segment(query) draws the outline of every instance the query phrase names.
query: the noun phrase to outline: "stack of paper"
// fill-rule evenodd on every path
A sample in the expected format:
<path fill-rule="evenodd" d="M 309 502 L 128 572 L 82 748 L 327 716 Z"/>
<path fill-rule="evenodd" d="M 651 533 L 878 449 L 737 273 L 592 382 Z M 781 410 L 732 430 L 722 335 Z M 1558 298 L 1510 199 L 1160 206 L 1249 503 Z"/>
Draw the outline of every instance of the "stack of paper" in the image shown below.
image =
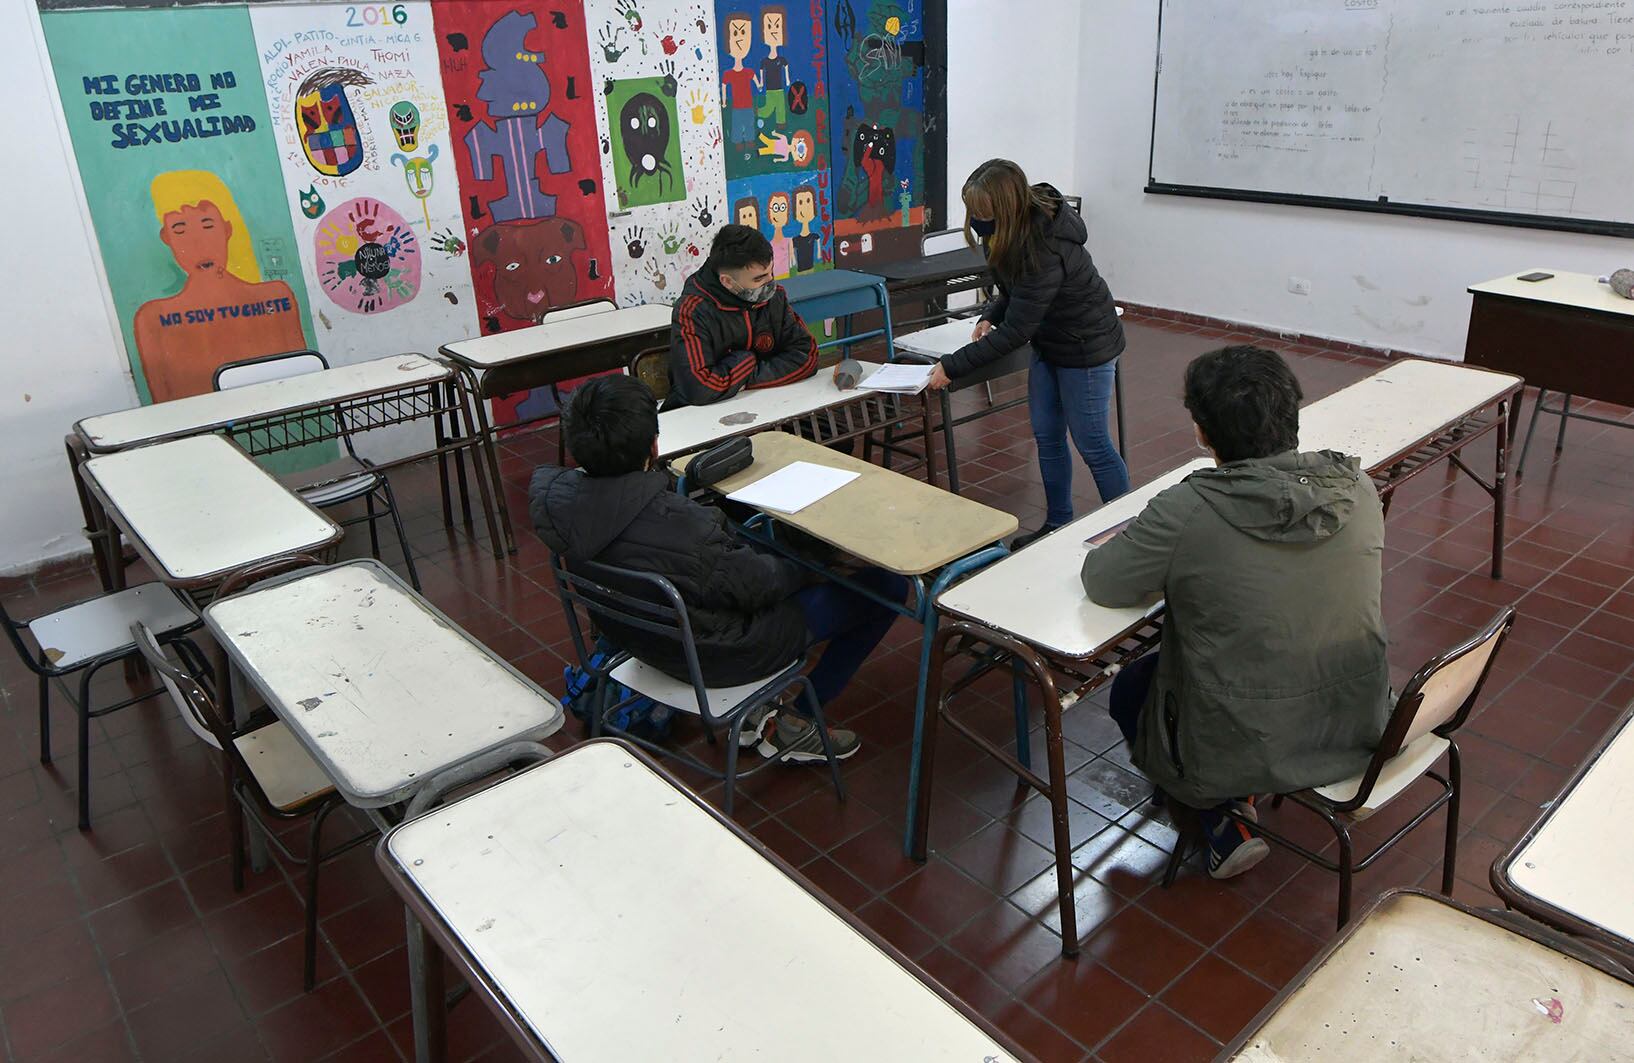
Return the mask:
<path fill-rule="evenodd" d="M 924 391 L 935 365 L 900 363 L 883 364 L 858 385 L 861 389 L 887 393 L 912 395 Z"/>
<path fill-rule="evenodd" d="M 760 510 L 790 514 L 798 512 L 832 493 L 858 477 L 859 473 L 829 467 L 809 462 L 796 461 L 741 489 L 731 492 L 727 497 Z"/>

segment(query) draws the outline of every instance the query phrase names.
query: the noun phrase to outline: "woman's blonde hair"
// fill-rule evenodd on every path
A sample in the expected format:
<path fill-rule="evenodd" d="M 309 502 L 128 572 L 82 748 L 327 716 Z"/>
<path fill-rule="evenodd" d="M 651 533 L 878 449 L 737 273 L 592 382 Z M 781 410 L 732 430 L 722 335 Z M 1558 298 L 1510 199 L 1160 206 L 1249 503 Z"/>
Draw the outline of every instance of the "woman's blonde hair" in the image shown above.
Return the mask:
<path fill-rule="evenodd" d="M 975 169 L 963 186 L 962 197 L 966 210 L 965 236 L 972 247 L 979 242 L 969 223 L 971 216 L 994 220 L 995 229 L 986 244 L 987 258 L 995 273 L 1002 278 L 1015 278 L 1038 268 L 1042 245 L 1042 230 L 1032 217 L 1035 208 L 1049 218 L 1058 209 L 1059 201 L 1049 194 L 1031 187 L 1024 172 L 1014 161 L 992 158 Z"/>
<path fill-rule="evenodd" d="M 162 227 L 167 214 L 208 201 L 213 204 L 231 228 L 226 265 L 227 272 L 241 280 L 252 283 L 260 282 L 262 278 L 250 233 L 231 192 L 223 181 L 214 173 L 201 170 L 179 170 L 160 173 L 151 181 L 150 190 L 154 210 Z"/>

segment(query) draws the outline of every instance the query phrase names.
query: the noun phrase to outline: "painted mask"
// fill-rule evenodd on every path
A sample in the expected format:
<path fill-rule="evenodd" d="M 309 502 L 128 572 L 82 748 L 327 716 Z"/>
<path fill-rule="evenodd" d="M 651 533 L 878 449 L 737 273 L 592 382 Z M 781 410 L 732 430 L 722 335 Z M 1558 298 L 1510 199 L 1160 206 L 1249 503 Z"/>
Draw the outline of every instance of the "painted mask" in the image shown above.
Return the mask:
<path fill-rule="evenodd" d="M 393 133 L 400 149 L 407 152 L 416 150 L 421 119 L 420 111 L 412 102 L 406 100 L 395 103 L 389 110 L 389 117 Z"/>
<path fill-rule="evenodd" d="M 664 104 L 651 93 L 639 93 L 629 98 L 621 109 L 619 120 L 619 136 L 631 169 L 631 186 L 638 186 L 644 178 L 659 176 L 661 188 L 673 175 L 667 157 L 670 141 L 670 120 Z"/>
<path fill-rule="evenodd" d="M 490 115 L 496 119 L 543 112 L 550 101 L 550 82 L 541 65 L 545 60 L 544 54 L 526 49 L 526 37 L 538 26 L 535 14 L 511 11 L 498 18 L 484 36 L 480 51 L 487 67 L 479 73 L 480 85 L 476 95 L 487 103 Z"/>
<path fill-rule="evenodd" d="M 347 87 L 371 84 L 373 80 L 361 71 L 331 67 L 319 70 L 305 80 L 298 90 L 295 103 L 295 117 L 306 158 L 317 171 L 328 176 L 344 176 L 356 170 L 363 163 L 364 153 L 361 135 L 346 92 Z"/>
<path fill-rule="evenodd" d="M 415 198 L 424 200 L 432 193 L 434 176 L 432 164 L 438 156 L 439 150 L 437 144 L 430 144 L 425 158 L 408 157 L 402 154 L 393 154 L 391 160 L 393 164 L 403 167 L 408 189 Z"/>

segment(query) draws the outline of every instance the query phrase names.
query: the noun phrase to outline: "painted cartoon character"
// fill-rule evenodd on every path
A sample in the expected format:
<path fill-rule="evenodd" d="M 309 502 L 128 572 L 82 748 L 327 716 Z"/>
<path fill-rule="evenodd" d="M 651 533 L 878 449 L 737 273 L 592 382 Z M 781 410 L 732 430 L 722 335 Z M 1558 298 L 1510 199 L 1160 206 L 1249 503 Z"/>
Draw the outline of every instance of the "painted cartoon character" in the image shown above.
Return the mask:
<path fill-rule="evenodd" d="M 393 104 L 388 113 L 393 133 L 400 149 L 405 152 L 416 151 L 421 121 L 421 115 L 416 105 L 410 101 L 404 100 Z"/>
<path fill-rule="evenodd" d="M 391 158 L 392 163 L 403 168 L 408 189 L 413 196 L 421 202 L 427 228 L 430 232 L 429 209 L 426 201 L 433 189 L 434 179 L 432 164 L 438 157 L 439 149 L 436 144 L 429 144 L 425 158 L 409 157 L 399 153 L 394 153 Z"/>
<path fill-rule="evenodd" d="M 671 131 L 668 113 L 662 102 L 651 93 L 637 93 L 626 101 L 619 115 L 619 133 L 624 153 L 630 164 L 630 187 L 638 188 L 642 180 L 656 178 L 661 193 L 674 180 L 673 169 L 667 158 L 670 146 Z"/>
<path fill-rule="evenodd" d="M 794 219 L 800 226 L 799 233 L 792 239 L 796 268 L 801 273 L 811 271 L 820 260 L 819 254 L 820 232 L 813 232 L 812 225 L 817 222 L 817 199 L 815 189 L 810 185 L 802 185 L 795 188 L 793 204 Z"/>
<path fill-rule="evenodd" d="M 726 32 L 728 52 L 732 59 L 731 67 L 720 72 L 724 102 L 728 109 L 727 134 L 735 150 L 747 150 L 755 142 L 756 124 L 754 90 L 757 74 L 743 65 L 752 47 L 753 22 L 747 15 L 735 14 L 727 17 Z"/>
<path fill-rule="evenodd" d="M 304 191 L 298 191 L 299 205 L 304 216 L 315 220 L 323 214 L 325 207 L 324 200 L 313 185 Z"/>
<path fill-rule="evenodd" d="M 759 228 L 759 210 L 757 201 L 751 196 L 741 198 L 735 202 L 733 210 L 734 220 L 738 224 L 753 228 Z"/>
<path fill-rule="evenodd" d="M 494 293 L 505 314 L 518 320 L 538 322 L 551 307 L 570 304 L 576 300 L 578 279 L 572 256 L 587 249 L 586 237 L 578 224 L 570 219 L 561 218 L 526 222 L 516 222 L 492 226 L 475 237 L 470 251 L 474 266 L 494 265 Z"/>
<path fill-rule="evenodd" d="M 792 240 L 783 233 L 790 220 L 791 198 L 787 192 L 777 190 L 768 197 L 766 209 L 767 223 L 772 230 L 771 243 L 773 255 L 772 268 L 775 277 L 782 278 L 790 276 L 792 257 Z"/>
<path fill-rule="evenodd" d="M 868 123 L 859 123 L 853 136 L 852 153 L 853 164 L 866 176 L 868 190 L 865 210 L 859 216 L 882 217 L 886 211 L 884 200 L 886 175 L 894 175 L 896 163 L 895 133 L 893 129 Z"/>
<path fill-rule="evenodd" d="M 492 121 L 471 126 L 463 140 L 471 160 L 473 179 L 484 183 L 502 175 L 506 184 L 506 195 L 486 201 L 495 222 L 552 217 L 556 210 L 556 197 L 542 188 L 537 160 L 542 152 L 550 174 L 563 174 L 571 169 L 567 145 L 569 125 L 559 114 L 552 113 L 540 121 L 551 100 L 551 84 L 541 65 L 546 57 L 525 47 L 526 38 L 537 26 L 535 14 L 511 11 L 500 17 L 483 37 L 481 52 L 487 67 L 479 73 L 478 97 L 486 102 Z"/>
<path fill-rule="evenodd" d="M 364 146 L 346 88 L 373 84 L 372 79 L 362 71 L 346 68 L 324 67 L 306 78 L 298 88 L 295 100 L 295 118 L 306 158 L 315 169 L 327 176 L 345 176 L 355 171 L 364 161 Z"/>
<path fill-rule="evenodd" d="M 786 93 L 791 80 L 788 60 L 778 53 L 786 42 L 786 11 L 783 7 L 769 6 L 761 10 L 762 33 L 769 51 L 767 56 L 761 61 L 754 85 L 762 92 L 762 102 L 756 113 L 761 119 L 769 119 L 779 125 L 787 124 L 788 117 Z"/>

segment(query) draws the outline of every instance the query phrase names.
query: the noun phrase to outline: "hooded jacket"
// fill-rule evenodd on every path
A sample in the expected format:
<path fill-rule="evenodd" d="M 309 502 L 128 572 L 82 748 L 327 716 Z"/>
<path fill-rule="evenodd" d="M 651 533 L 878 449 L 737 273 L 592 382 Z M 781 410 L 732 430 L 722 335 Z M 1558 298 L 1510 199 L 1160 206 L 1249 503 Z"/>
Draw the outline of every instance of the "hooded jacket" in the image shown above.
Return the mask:
<path fill-rule="evenodd" d="M 1043 229 L 1039 263 L 1034 271 L 1018 277 L 995 276 L 999 294 L 981 316 L 995 325 L 988 334 L 941 359 L 948 376 L 957 378 L 999 359 L 1028 343 L 1046 363 L 1065 368 L 1085 368 L 1105 364 L 1125 351 L 1125 337 L 1110 290 L 1098 272 L 1086 248 L 1087 229 L 1080 215 L 1064 202 L 1054 186 L 1041 184 L 1032 186 L 1057 201 L 1053 217 L 1035 209 L 1032 222 Z"/>
<path fill-rule="evenodd" d="M 1289 453 L 1201 470 L 1156 496 L 1126 530 L 1087 555 L 1080 575 L 1089 598 L 1105 606 L 1126 607 L 1163 597 L 1167 601 L 1158 670 L 1139 719 L 1133 762 L 1167 793 L 1197 808 L 1252 794 L 1289 792 L 1342 780 L 1363 770 L 1382 733 L 1391 699 L 1381 603 L 1383 513 L 1375 489 L 1355 459 L 1332 452 Z"/>
<path fill-rule="evenodd" d="M 726 289 L 720 282 L 718 267 L 709 262 L 687 279 L 673 311 L 669 361 L 672 389 L 667 406 L 704 405 L 725 399 L 745 388 L 765 388 L 798 381 L 813 375 L 817 366 L 817 343 L 791 305 L 781 284 L 765 304 L 751 304 Z"/>
<path fill-rule="evenodd" d="M 614 477 L 590 477 L 580 470 L 543 466 L 535 470 L 529 489 L 529 511 L 539 537 L 573 572 L 583 575 L 582 562 L 589 561 L 661 575 L 674 585 L 687 608 L 705 681 L 712 686 L 734 685 L 762 678 L 793 662 L 806 648 L 807 631 L 802 610 L 791 596 L 803 586 L 803 571 L 790 561 L 754 550 L 731 532 L 722 513 L 676 493 L 666 473 L 649 471 Z M 679 640 L 620 625 L 597 616 L 597 625 L 614 645 L 677 678 L 687 679 L 687 664 Z M 611 588 L 642 597 L 653 597 L 653 589 L 644 583 Z"/>

